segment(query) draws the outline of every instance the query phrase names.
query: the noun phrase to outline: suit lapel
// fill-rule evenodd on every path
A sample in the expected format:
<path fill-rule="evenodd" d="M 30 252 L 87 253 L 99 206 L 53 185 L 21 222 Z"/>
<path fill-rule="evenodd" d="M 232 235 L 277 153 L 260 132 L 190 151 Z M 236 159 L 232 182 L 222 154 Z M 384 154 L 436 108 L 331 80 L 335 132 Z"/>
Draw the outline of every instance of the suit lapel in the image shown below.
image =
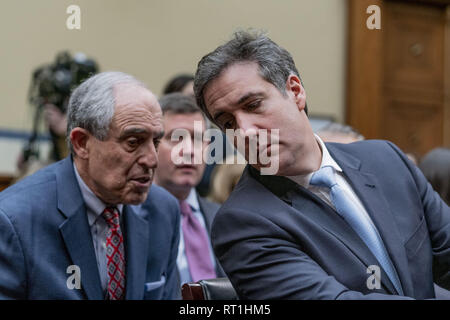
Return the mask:
<path fill-rule="evenodd" d="M 260 175 L 252 168 L 248 166 L 249 173 L 255 177 L 270 190 L 274 194 L 310 219 L 341 242 L 367 267 L 374 264 L 377 260 L 361 239 L 351 227 L 341 217 L 338 213 L 317 196 L 308 190 L 290 180 L 289 178 L 277 176 L 266 176 Z M 389 282 L 386 287 L 393 290 L 393 287 Z"/>
<path fill-rule="evenodd" d="M 367 268 L 368 266 L 378 264 L 377 260 L 362 240 L 350 226 L 345 221 L 339 214 L 318 197 L 314 194 L 300 186 L 296 194 L 291 195 L 292 206 L 299 211 L 304 213 L 309 218 L 313 220 L 325 230 L 345 245 L 361 262 Z M 395 289 L 390 281 L 385 281 L 389 278 L 381 267 L 381 281 L 386 290 L 395 294 Z"/>
<path fill-rule="evenodd" d="M 147 221 L 137 215 L 137 213 L 129 206 L 124 206 L 124 215 L 126 238 L 126 300 L 139 300 L 143 299 L 147 266 L 147 261 L 149 249 L 149 231 Z"/>
<path fill-rule="evenodd" d="M 413 292 L 412 284 L 410 280 L 409 273 L 404 271 L 408 270 L 408 264 L 406 254 L 393 216 L 384 197 L 378 187 L 379 186 L 375 176 L 371 174 L 358 172 L 351 168 L 343 169 L 354 190 L 364 205 L 369 215 L 376 227 L 382 239 L 386 249 L 393 263 L 399 277 L 405 295 Z"/>
<path fill-rule="evenodd" d="M 379 264 L 377 260 L 362 240 L 357 234 L 339 214 L 313 193 L 306 189 L 298 185 L 291 180 L 285 177 L 275 176 L 261 176 L 257 171 L 248 166 L 249 173 L 255 177 L 276 195 L 312 220 L 346 246 L 366 267 Z M 354 172 L 359 170 L 360 165 L 360 161 L 350 155 L 340 156 L 332 153 L 333 158 L 343 169 L 345 174 L 350 167 Z M 381 283 L 386 290 L 394 294 L 397 292 L 384 270 L 380 267 L 381 275 Z M 352 176 L 352 179 L 358 180 L 358 176 Z M 344 162 L 349 165 L 343 165 Z"/>
<path fill-rule="evenodd" d="M 93 299 L 98 300 L 103 299 L 103 295 L 95 253 L 83 198 L 74 174 L 72 162 L 70 156 L 62 161 L 61 165 L 58 169 L 56 176 L 58 209 L 67 218 L 59 227 L 63 239 L 73 264 L 79 266 L 81 273 L 81 284 L 85 292 L 88 299 Z"/>
<path fill-rule="evenodd" d="M 205 220 L 206 228 L 209 235 L 210 233 L 212 223 L 212 219 L 211 218 L 212 214 L 207 210 L 207 205 L 205 205 L 203 198 L 201 198 L 197 193 L 197 197 L 199 205 L 200 211 L 202 214 Z"/>
<path fill-rule="evenodd" d="M 355 161 L 353 157 L 330 145 L 326 145 L 333 157 L 343 170 L 351 186 L 363 204 L 381 236 L 386 249 L 393 263 L 398 275 L 405 295 L 413 294 L 413 288 L 408 271 L 408 262 L 401 238 L 392 213 L 384 196 L 379 188 L 379 184 L 375 175 L 367 172 L 363 172 L 358 165 L 355 165 Z M 388 283 L 393 289 L 393 286 L 383 269 L 382 282 Z"/>

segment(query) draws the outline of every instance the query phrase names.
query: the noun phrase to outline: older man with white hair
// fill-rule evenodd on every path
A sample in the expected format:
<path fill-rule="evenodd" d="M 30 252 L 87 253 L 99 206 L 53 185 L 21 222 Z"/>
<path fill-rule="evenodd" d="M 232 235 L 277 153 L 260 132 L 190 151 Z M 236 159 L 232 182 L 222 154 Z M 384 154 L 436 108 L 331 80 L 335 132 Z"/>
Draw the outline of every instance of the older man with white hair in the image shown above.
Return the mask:
<path fill-rule="evenodd" d="M 179 285 L 176 264 L 179 235 L 179 211 L 177 201 L 167 192 L 155 185 L 150 188 L 157 163 L 157 147 L 163 134 L 162 113 L 156 97 L 139 81 L 129 75 L 118 72 L 105 72 L 92 77 L 79 86 L 72 94 L 68 109 L 68 141 L 71 152 L 69 157 L 38 172 L 14 185 L 0 194 L 0 299 L 170 299 L 179 297 Z M 149 208 L 144 216 L 137 214 L 130 205 L 144 203 Z"/>

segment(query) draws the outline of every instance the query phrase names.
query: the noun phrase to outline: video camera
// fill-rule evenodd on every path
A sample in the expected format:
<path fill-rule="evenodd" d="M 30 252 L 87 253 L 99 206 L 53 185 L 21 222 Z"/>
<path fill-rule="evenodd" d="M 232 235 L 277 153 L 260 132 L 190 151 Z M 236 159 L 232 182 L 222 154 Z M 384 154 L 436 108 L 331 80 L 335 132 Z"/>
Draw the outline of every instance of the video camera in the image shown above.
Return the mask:
<path fill-rule="evenodd" d="M 56 59 L 54 63 L 42 66 L 38 68 L 33 72 L 29 95 L 29 102 L 33 105 L 39 107 L 43 104 L 51 103 L 59 108 L 63 112 L 65 112 L 67 101 L 72 89 L 79 85 L 85 79 L 98 72 L 98 68 L 97 64 L 94 60 L 87 58 L 85 54 L 81 53 L 76 53 L 72 58 L 68 51 L 64 51 L 57 54 Z"/>
<path fill-rule="evenodd" d="M 59 108 L 65 114 L 71 91 L 83 81 L 92 75 L 98 72 L 98 65 L 94 60 L 87 58 L 85 54 L 81 53 L 77 53 L 72 57 L 69 52 L 64 51 L 57 54 L 56 58 L 54 63 L 44 65 L 38 68 L 33 72 L 28 97 L 30 104 L 36 107 L 33 126 L 33 131 L 25 148 L 24 147 L 23 158 L 26 163 L 32 155 L 38 159 L 39 153 L 35 146 L 35 142 L 38 135 L 38 129 L 43 109 L 46 104 L 52 104 Z M 53 144 L 53 151 L 52 156 L 53 160 L 57 160 L 61 159 L 61 152 L 59 149 L 57 141 L 58 138 L 56 134 L 50 130 Z"/>

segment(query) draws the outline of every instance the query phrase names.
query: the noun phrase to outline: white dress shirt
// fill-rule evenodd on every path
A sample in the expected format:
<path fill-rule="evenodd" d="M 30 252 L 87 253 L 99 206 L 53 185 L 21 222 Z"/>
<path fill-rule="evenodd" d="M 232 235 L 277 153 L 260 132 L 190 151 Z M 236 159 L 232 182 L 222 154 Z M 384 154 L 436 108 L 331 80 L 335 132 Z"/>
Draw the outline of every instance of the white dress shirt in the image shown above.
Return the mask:
<path fill-rule="evenodd" d="M 345 194 L 349 197 L 359 210 L 358 210 L 361 215 L 365 215 L 368 220 L 374 227 L 377 233 L 378 231 L 374 224 L 367 211 L 349 183 L 348 183 L 341 168 L 330 155 L 324 143 L 319 136 L 315 135 L 317 141 L 322 152 L 322 161 L 319 169 L 325 166 L 331 166 L 334 170 L 335 178 L 337 183 L 343 190 Z M 322 200 L 335 209 L 330 196 L 330 189 L 326 187 L 322 187 L 310 185 L 311 176 L 316 172 L 313 172 L 305 175 L 289 176 L 287 177 L 316 195 Z"/>

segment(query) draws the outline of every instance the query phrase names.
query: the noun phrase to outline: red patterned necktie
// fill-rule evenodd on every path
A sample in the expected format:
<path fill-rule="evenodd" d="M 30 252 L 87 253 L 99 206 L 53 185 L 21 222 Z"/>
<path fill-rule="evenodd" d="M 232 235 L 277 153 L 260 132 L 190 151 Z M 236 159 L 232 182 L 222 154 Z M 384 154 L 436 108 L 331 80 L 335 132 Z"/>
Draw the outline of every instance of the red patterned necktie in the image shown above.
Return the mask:
<path fill-rule="evenodd" d="M 107 207 L 103 212 L 103 217 L 109 226 L 107 235 L 106 244 L 107 270 L 108 275 L 107 300 L 123 300 L 125 293 L 125 259 L 123 237 L 120 227 L 119 212 L 117 208 L 113 207 Z"/>

